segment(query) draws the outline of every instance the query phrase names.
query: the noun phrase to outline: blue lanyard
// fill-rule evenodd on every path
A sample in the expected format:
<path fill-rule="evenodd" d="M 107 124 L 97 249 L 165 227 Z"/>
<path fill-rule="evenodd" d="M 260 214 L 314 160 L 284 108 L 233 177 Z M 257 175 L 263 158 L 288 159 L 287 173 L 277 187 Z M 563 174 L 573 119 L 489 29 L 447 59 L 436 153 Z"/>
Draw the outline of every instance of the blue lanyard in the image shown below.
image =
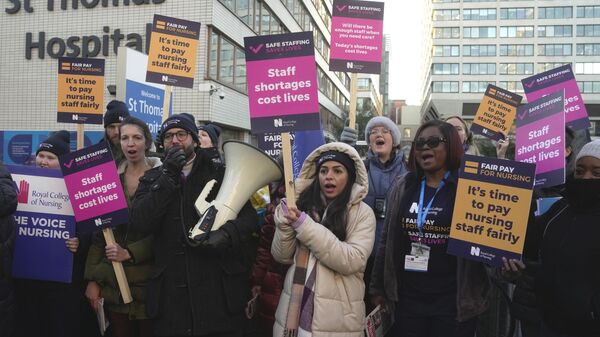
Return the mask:
<path fill-rule="evenodd" d="M 425 220 L 431 206 L 438 192 L 442 189 L 445 184 L 446 180 L 448 177 L 450 172 L 448 171 L 444 176 L 443 180 L 441 181 L 432 197 L 424 210 L 423 209 L 423 205 L 425 190 L 425 178 L 422 179 L 420 194 L 418 207 L 417 218 L 417 223 L 419 232 L 421 238 L 423 235 L 423 231 L 422 231 Z"/>

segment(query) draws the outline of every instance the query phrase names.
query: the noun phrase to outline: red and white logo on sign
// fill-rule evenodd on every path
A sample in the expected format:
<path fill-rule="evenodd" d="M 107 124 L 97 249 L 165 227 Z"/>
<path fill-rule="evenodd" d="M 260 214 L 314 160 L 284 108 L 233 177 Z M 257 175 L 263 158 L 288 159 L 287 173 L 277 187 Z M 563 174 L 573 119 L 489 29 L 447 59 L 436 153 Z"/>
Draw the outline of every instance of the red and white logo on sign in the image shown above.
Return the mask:
<path fill-rule="evenodd" d="M 19 183 L 18 203 L 22 203 L 26 204 L 28 203 L 29 191 L 29 183 L 25 180 L 21 180 Z"/>

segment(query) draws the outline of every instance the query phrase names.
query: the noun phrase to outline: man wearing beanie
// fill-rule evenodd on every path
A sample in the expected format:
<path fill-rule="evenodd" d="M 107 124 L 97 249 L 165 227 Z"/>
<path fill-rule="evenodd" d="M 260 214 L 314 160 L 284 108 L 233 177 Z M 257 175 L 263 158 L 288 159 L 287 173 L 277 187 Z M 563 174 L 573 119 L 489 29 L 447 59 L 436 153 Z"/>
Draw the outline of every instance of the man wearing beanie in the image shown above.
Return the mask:
<path fill-rule="evenodd" d="M 117 166 L 117 168 L 124 159 L 124 157 L 120 144 L 119 135 L 119 126 L 124 119 L 130 116 L 127 106 L 123 101 L 113 100 L 106 105 L 106 111 L 104 117 L 104 126 L 105 132 L 103 140 L 109 143 L 115 161 Z"/>
<path fill-rule="evenodd" d="M 154 233 L 156 238 L 153 243 L 155 255 L 154 276 L 148 281 L 146 305 L 148 316 L 153 319 L 155 336 L 198 336 L 241 337 L 245 320 L 244 309 L 248 300 L 250 287 L 243 247 L 245 243 L 257 229 L 257 215 L 248 201 L 235 220 L 230 220 L 217 230 L 211 232 L 205 240 L 199 242 L 188 239 L 188 231 L 194 227 L 200 218 L 194 205 L 205 185 L 212 179 L 216 179 L 217 183 L 208 196 L 208 200 L 214 199 L 222 182 L 224 169 L 222 165 L 215 167 L 206 153 L 200 150 L 198 132 L 193 117 L 188 114 L 171 115 L 162 125 L 160 136 L 165 149 L 165 158 L 162 166 L 147 171 L 141 179 L 132 207 L 131 216 L 132 229 L 147 233 Z"/>
<path fill-rule="evenodd" d="M 365 140 L 369 147 L 367 158 L 364 163 L 368 173 L 369 185 L 368 193 L 366 197 L 363 201 L 373 209 L 376 217 L 376 230 L 375 243 L 370 257 L 368 261 L 364 279 L 366 284 L 370 284 L 370 277 L 375 257 L 377 253 L 385 219 L 386 206 L 386 198 L 388 190 L 395 178 L 407 171 L 402 152 L 398 148 L 400 144 L 400 133 L 398 127 L 389 117 L 377 116 L 369 120 L 365 128 Z M 340 137 L 341 141 L 351 145 L 356 144 L 357 132 L 353 128 L 345 127 Z M 367 312 L 370 312 L 373 308 L 365 292 L 366 297 Z"/>
<path fill-rule="evenodd" d="M 68 131 L 64 130 L 60 130 L 52 134 L 44 141 L 40 143 L 36 152 L 36 166 L 43 168 L 51 168 L 56 169 L 60 168 L 58 157 L 70 152 L 70 135 Z"/>

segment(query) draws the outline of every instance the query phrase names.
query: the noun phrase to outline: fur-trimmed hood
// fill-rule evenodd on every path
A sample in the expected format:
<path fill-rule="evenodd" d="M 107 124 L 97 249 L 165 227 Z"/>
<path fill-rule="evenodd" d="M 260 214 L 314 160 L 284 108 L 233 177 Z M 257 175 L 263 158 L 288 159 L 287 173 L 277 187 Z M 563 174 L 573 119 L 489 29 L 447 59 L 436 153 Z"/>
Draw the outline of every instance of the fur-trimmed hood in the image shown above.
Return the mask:
<path fill-rule="evenodd" d="M 356 170 L 356 179 L 352 188 L 349 205 L 357 204 L 367 196 L 368 190 L 368 177 L 366 169 L 363 162 L 358 153 L 352 146 L 339 142 L 334 142 L 323 145 L 311 152 L 304 162 L 298 177 L 295 181 L 295 187 L 297 195 L 298 195 L 307 188 L 317 177 L 317 173 L 316 160 L 320 157 L 322 153 L 329 151 L 337 151 L 347 154 L 354 162 Z"/>

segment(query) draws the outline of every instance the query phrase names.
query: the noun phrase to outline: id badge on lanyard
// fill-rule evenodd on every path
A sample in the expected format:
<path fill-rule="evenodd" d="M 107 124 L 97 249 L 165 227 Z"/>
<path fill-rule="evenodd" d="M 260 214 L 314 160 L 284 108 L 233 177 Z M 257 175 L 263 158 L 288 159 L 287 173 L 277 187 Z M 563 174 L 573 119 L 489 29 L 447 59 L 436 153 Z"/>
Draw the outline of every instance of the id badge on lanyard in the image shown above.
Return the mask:
<path fill-rule="evenodd" d="M 423 202 L 425 191 L 425 179 L 422 180 L 417 215 L 417 224 L 419 232 L 419 242 L 411 242 L 411 253 L 405 256 L 405 271 L 423 272 L 427 272 L 431 248 L 423 243 L 421 242 L 424 235 L 423 232 L 423 227 L 426 217 L 433 202 L 437 194 L 443 187 L 450 172 L 446 172 L 443 180 L 441 181 L 432 197 L 424 210 L 423 209 Z"/>

